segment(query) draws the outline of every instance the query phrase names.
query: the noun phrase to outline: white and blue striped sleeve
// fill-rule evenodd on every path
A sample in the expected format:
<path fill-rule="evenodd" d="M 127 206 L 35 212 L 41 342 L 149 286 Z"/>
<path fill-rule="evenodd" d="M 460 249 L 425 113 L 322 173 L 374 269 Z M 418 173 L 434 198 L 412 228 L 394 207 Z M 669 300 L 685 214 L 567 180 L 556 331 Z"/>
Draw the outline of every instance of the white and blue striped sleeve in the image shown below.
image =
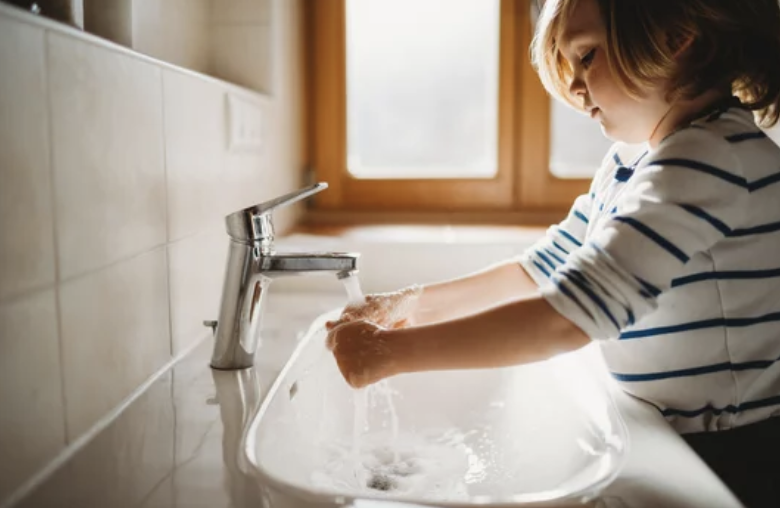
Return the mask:
<path fill-rule="evenodd" d="M 551 305 L 576 324 L 593 339 L 617 338 L 622 330 L 655 309 L 659 295 L 671 287 L 671 282 L 683 272 L 686 264 L 694 255 L 705 252 L 743 223 L 747 205 L 748 187 L 737 159 L 724 139 L 703 129 L 690 128 L 675 134 L 663 142 L 634 174 L 619 200 L 619 213 L 594 232 L 583 246 L 568 256 L 565 263 L 549 275 L 552 283 L 541 287 L 542 293 Z"/>
<path fill-rule="evenodd" d="M 580 195 L 575 201 L 567 217 L 561 222 L 548 228 L 544 236 L 523 252 L 519 259 L 520 263 L 540 287 L 550 283 L 550 276 L 561 266 L 565 264 L 570 254 L 578 249 L 584 244 L 593 200 L 592 193 Z"/>
<path fill-rule="evenodd" d="M 551 276 L 559 267 L 564 265 L 570 254 L 583 246 L 586 241 L 588 228 L 591 220 L 597 193 L 605 174 L 610 170 L 620 144 L 616 143 L 608 152 L 592 181 L 589 192 L 578 197 L 574 202 L 568 214 L 563 221 L 548 228 L 544 236 L 524 251 L 518 259 L 519 262 L 540 288 L 552 284 Z"/>

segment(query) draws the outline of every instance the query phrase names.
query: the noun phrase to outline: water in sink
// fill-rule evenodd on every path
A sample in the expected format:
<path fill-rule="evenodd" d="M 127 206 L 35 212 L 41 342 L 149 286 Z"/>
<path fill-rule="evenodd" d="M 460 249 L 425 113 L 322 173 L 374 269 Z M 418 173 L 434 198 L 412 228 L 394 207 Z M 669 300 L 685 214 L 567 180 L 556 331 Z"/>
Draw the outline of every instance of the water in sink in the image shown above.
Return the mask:
<path fill-rule="evenodd" d="M 354 420 L 352 437 L 349 441 L 329 443 L 324 449 L 326 456 L 322 469 L 313 471 L 311 478 L 313 485 L 324 490 L 339 493 L 364 494 L 368 491 L 388 495 L 419 495 L 435 493 L 437 497 L 466 495 L 469 480 L 477 478 L 485 467 L 465 442 L 468 435 L 455 429 L 442 433 L 417 434 L 399 433 L 399 424 L 393 400 L 393 394 L 387 380 L 354 393 Z M 384 404 L 387 411 L 389 428 L 371 431 L 368 421 L 368 408 L 375 408 L 380 404 Z M 469 434 L 477 434 L 476 429 Z"/>
<path fill-rule="evenodd" d="M 316 321 L 271 390 L 249 431 L 247 455 L 262 480 L 299 499 L 324 501 L 358 496 L 421 502 L 436 501 L 443 506 L 492 502 L 523 503 L 594 495 L 613 478 L 620 466 L 625 445 L 625 430 L 607 394 L 575 354 L 532 365 L 502 369 L 417 373 L 398 376 L 357 392 L 345 383 L 333 358 L 325 346 L 324 322 L 339 317 L 335 310 Z"/>

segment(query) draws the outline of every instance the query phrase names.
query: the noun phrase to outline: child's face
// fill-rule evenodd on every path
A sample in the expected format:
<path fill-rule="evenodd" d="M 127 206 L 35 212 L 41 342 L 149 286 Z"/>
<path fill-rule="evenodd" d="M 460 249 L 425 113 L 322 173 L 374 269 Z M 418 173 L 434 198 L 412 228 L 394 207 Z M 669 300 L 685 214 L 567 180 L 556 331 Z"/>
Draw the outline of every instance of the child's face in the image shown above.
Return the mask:
<path fill-rule="evenodd" d="M 612 140 L 630 143 L 647 142 L 670 106 L 664 99 L 664 94 L 661 87 L 640 90 L 641 97 L 637 99 L 630 97 L 620 86 L 617 79 L 610 70 L 606 56 L 606 31 L 596 0 L 579 0 L 569 19 L 565 21 L 559 44 L 562 54 L 569 62 L 573 71 L 570 92 L 574 98 L 590 116 L 600 122 L 605 135 Z"/>

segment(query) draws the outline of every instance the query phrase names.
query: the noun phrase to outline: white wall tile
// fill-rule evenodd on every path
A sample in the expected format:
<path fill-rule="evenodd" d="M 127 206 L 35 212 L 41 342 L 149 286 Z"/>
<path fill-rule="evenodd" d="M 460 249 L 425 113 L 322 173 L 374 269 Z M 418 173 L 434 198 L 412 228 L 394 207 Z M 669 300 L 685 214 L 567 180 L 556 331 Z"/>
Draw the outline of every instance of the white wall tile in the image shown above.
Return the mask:
<path fill-rule="evenodd" d="M 48 115 L 46 105 L 45 65 L 44 56 L 44 29 L 0 18 L 0 116 L 0 212 L 0 300 L 13 294 L 54 283 L 55 265 L 51 195 L 51 177 L 49 161 Z"/>
<path fill-rule="evenodd" d="M 160 248 L 64 284 L 60 289 L 61 328 L 68 435 L 70 440 L 82 434 L 102 416 L 114 407 L 170 359 L 170 343 L 167 276 L 165 248 Z"/>
<path fill-rule="evenodd" d="M 269 91 L 271 84 L 271 45 L 270 40 L 271 28 L 259 25 L 219 25 L 214 27 L 212 37 L 212 71 L 215 76 L 225 80 L 260 92 Z"/>
<path fill-rule="evenodd" d="M 0 503 L 24 481 L 53 458 L 65 446 L 65 435 L 55 293 L 52 288 L 3 304 L 0 309 L 0 416 Z"/>
<path fill-rule="evenodd" d="M 210 53 L 209 45 L 210 39 L 210 28 L 211 0 L 134 0 L 132 9 L 133 49 L 159 59 L 185 68 L 204 73 L 209 73 Z"/>
<path fill-rule="evenodd" d="M 161 69 L 132 56 L 100 47 L 65 35 L 49 32 L 48 37 L 54 163 L 55 209 L 57 218 L 60 277 L 65 279 L 148 250 L 165 242 L 165 189 L 162 130 Z"/>
<path fill-rule="evenodd" d="M 178 354 L 184 349 L 198 340 L 202 339 L 206 333 L 211 333 L 203 325 L 203 320 L 217 320 L 218 316 L 229 242 L 228 234 L 221 228 L 213 228 L 212 230 L 172 243 L 168 248 L 171 300 L 171 312 L 173 347 L 173 355 Z"/>
<path fill-rule="evenodd" d="M 168 185 L 169 227 L 169 240 L 176 240 L 213 226 L 223 224 L 223 218 L 229 211 L 223 206 L 224 198 L 220 185 L 224 170 L 224 153 L 226 145 L 225 112 L 225 91 L 219 84 L 207 81 L 175 71 L 163 71 L 164 89 L 166 158 Z"/>
<path fill-rule="evenodd" d="M 271 0 L 211 0 L 212 20 L 213 24 L 252 24 L 265 25 L 270 23 L 270 18 Z"/>
<path fill-rule="evenodd" d="M 87 32 L 104 38 L 124 46 L 130 47 L 132 43 L 132 5 L 135 0 L 100 0 L 99 2 L 88 0 L 84 6 L 84 25 Z"/>

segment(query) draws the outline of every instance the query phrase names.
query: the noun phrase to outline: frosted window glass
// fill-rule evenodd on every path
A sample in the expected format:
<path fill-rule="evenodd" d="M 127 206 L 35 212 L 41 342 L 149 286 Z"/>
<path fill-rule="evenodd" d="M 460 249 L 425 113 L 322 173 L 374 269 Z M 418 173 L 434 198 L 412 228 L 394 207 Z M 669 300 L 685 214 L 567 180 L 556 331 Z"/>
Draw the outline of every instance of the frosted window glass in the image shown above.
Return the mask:
<path fill-rule="evenodd" d="M 348 168 L 353 175 L 363 178 L 425 178 L 492 177 L 497 169 L 497 128 L 499 37 L 499 0 L 346 0 Z"/>
<path fill-rule="evenodd" d="M 550 170 L 553 175 L 562 178 L 591 178 L 595 173 L 613 142 L 606 138 L 601 130 L 600 124 L 583 113 L 579 113 L 557 101 L 553 101 L 551 112 L 551 139 Z"/>

